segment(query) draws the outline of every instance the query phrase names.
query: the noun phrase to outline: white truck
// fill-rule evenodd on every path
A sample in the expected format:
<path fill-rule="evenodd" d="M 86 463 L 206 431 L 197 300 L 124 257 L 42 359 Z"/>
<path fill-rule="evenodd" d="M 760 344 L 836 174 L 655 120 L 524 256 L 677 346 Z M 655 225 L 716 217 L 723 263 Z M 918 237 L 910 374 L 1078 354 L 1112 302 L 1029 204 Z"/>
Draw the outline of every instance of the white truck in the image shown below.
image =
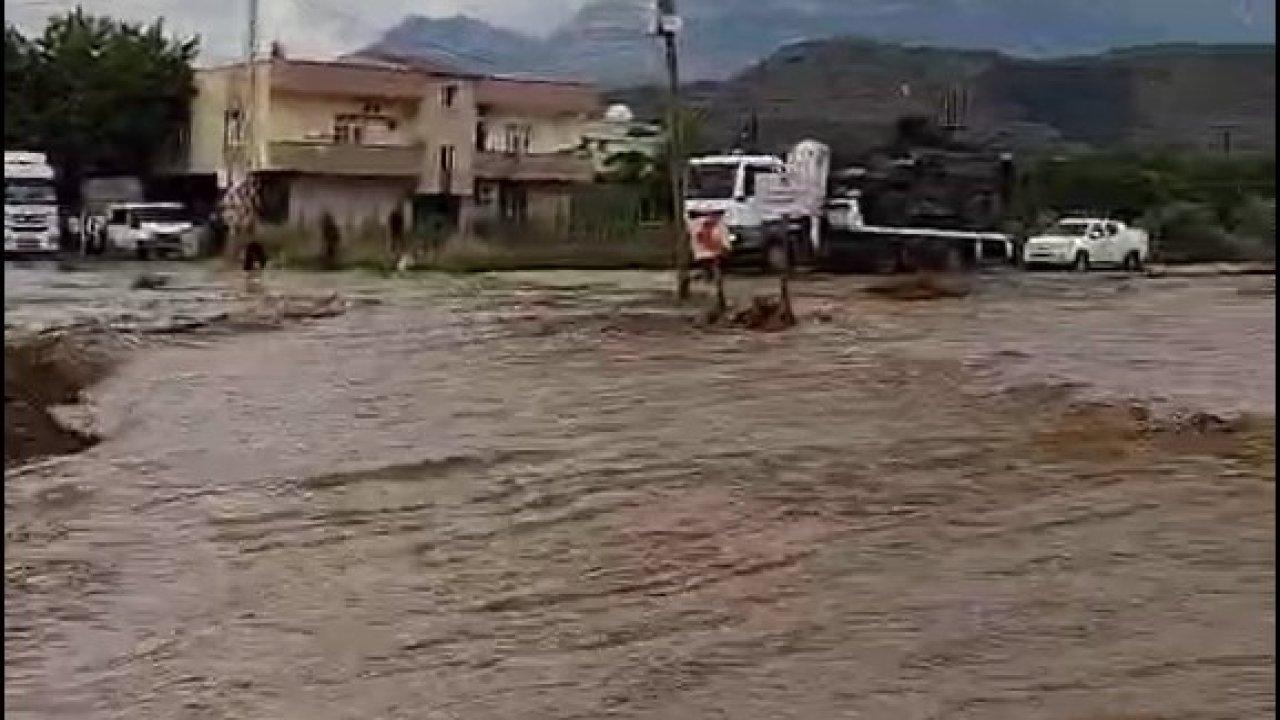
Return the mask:
<path fill-rule="evenodd" d="M 691 158 L 684 201 L 689 221 L 712 215 L 721 217 L 729 231 L 730 261 L 758 261 L 768 269 L 776 269 L 784 262 L 795 264 L 833 264 L 849 255 L 875 255 L 887 261 L 889 269 L 908 269 L 921 263 L 925 256 L 941 257 L 951 262 L 997 258 L 1006 262 L 1015 259 L 1012 237 L 1002 234 L 926 228 L 874 226 L 865 223 L 857 191 L 829 198 L 830 149 L 819 141 L 805 140 L 796 145 L 784 158 L 770 155 L 734 153 Z"/>
<path fill-rule="evenodd" d="M 1115 220 L 1097 217 L 1068 217 L 1059 220 L 1044 232 L 1031 237 L 1025 242 L 1022 259 L 1025 267 L 1030 268 L 1045 266 L 1069 267 L 1081 273 L 1098 266 L 1120 267 L 1131 272 L 1140 271 L 1149 258 L 1150 246 L 1148 232 Z"/>
<path fill-rule="evenodd" d="M 686 186 L 685 208 L 689 221 L 713 215 L 720 217 L 729 230 L 730 258 L 735 261 L 757 260 L 775 268 L 786 259 L 779 254 L 789 250 L 801 260 L 816 257 L 821 244 L 820 230 L 822 201 L 825 195 L 826 173 L 829 166 L 829 152 L 824 145 L 811 141 L 797 145 L 787 160 L 771 155 L 734 153 L 691 158 Z"/>
<path fill-rule="evenodd" d="M 179 203 L 137 203 L 112 204 L 105 207 L 105 251 L 130 254 L 142 259 L 162 255 L 192 258 L 199 254 L 199 234 L 185 206 Z"/>
<path fill-rule="evenodd" d="M 5 190 L 4 217 L 4 251 L 6 255 L 31 253 L 46 254 L 56 253 L 60 248 L 59 212 L 55 186 L 55 172 L 44 153 L 6 150 L 4 156 Z"/>

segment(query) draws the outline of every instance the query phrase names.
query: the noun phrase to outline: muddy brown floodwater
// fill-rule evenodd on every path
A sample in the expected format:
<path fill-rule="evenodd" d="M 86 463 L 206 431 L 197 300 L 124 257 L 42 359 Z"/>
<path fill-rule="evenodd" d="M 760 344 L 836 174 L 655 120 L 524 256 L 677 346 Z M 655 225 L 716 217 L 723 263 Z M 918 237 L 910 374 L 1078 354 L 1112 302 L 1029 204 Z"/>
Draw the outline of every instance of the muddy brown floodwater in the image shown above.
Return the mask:
<path fill-rule="evenodd" d="M 102 443 L 82 453 L 9 471 L 6 476 L 6 717 L 20 718 L 981 718 L 986 719 L 1257 718 L 1274 712 L 1274 278 L 1141 279 L 1005 274 L 980 279 L 968 297 L 909 303 L 873 297 L 856 278 L 798 280 L 800 327 L 778 334 L 700 329 L 665 307 L 658 274 L 547 274 L 378 282 L 311 278 L 298 283 L 353 283 L 344 291 L 382 294 L 385 302 L 301 326 L 137 353 L 92 394 Z"/>

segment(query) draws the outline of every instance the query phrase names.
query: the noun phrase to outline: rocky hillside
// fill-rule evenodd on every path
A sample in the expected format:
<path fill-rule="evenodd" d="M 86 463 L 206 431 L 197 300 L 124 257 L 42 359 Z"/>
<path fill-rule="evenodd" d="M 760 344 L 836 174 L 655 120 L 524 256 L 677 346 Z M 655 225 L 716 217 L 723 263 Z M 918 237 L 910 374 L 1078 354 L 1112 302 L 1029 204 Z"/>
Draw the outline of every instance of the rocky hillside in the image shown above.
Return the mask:
<path fill-rule="evenodd" d="M 1113 47 L 1172 42 L 1231 43 L 1274 43 L 1275 3 L 1269 0 L 993 0 L 680 0 L 679 7 L 684 20 L 684 74 L 690 79 L 725 79 L 785 45 L 799 41 L 853 35 L 894 43 L 995 50 L 1021 57 L 1051 57 L 1103 52 Z M 652 0 L 591 0 L 548 38 L 536 38 L 466 18 L 407 18 L 371 48 L 414 53 L 474 70 L 494 72 L 528 72 L 585 77 L 612 84 L 646 83 L 660 77 L 657 43 L 648 34 L 652 26 Z"/>
<path fill-rule="evenodd" d="M 847 39 L 804 43 L 787 47 L 728 81 L 691 83 L 685 91 L 691 103 L 705 111 L 704 141 L 722 147 L 754 111 L 760 117 L 761 141 L 766 147 L 788 143 L 801 136 L 816 136 L 847 152 L 887 141 L 897 117 L 913 115 L 945 119 L 944 99 L 950 97 L 955 119 L 963 122 L 968 139 L 1018 149 L 1073 144 L 1107 147 L 1135 145 L 1212 148 L 1222 139 L 1217 123 L 1231 123 L 1234 150 L 1275 151 L 1275 46 L 1157 46 L 1119 50 L 1092 56 L 1039 60 L 1018 58 L 996 52 L 906 47 L 861 40 Z M 619 92 L 617 98 L 635 105 L 642 114 L 659 114 L 661 93 L 652 88 Z"/>

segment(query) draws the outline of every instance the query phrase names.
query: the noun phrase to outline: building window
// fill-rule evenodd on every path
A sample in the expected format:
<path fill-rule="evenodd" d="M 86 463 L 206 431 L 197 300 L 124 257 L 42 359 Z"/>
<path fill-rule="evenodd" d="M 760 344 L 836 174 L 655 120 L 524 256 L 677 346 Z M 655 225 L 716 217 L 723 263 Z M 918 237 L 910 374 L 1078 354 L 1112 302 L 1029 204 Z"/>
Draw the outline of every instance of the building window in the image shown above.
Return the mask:
<path fill-rule="evenodd" d="M 489 207 L 494 204 L 496 195 L 496 188 L 494 184 L 477 180 L 475 186 L 475 202 L 478 207 Z"/>
<path fill-rule="evenodd" d="M 455 85 L 446 85 L 441 90 L 441 102 L 443 107 L 447 108 L 451 108 L 455 105 L 458 92 L 458 87 Z"/>
<path fill-rule="evenodd" d="M 531 147 L 532 127 L 526 124 L 509 123 L 505 125 L 502 151 L 512 154 L 528 153 Z"/>
<path fill-rule="evenodd" d="M 363 144 L 365 140 L 365 124 L 363 119 L 358 116 L 340 115 L 335 118 L 333 137 L 336 144 Z"/>
<path fill-rule="evenodd" d="M 440 161 L 441 171 L 445 173 L 452 173 L 454 169 L 456 156 L 456 150 L 454 146 L 450 145 L 444 145 L 440 147 Z"/>
<path fill-rule="evenodd" d="M 440 174 L 440 191 L 445 194 L 451 193 L 452 189 L 452 182 L 456 156 L 456 150 L 454 146 L 450 145 L 442 145 L 439 152 Z"/>
<path fill-rule="evenodd" d="M 382 113 L 382 108 L 379 102 L 366 102 L 363 106 L 363 114 L 368 115 L 378 115 Z"/>
<path fill-rule="evenodd" d="M 488 151 L 488 128 L 486 122 L 478 122 L 476 125 L 476 143 L 475 147 L 478 152 L 484 152 Z"/>
<path fill-rule="evenodd" d="M 516 185 L 504 185 L 500 191 L 500 206 L 501 218 L 505 221 L 516 223 L 526 222 L 528 218 L 528 198 L 526 188 Z"/>

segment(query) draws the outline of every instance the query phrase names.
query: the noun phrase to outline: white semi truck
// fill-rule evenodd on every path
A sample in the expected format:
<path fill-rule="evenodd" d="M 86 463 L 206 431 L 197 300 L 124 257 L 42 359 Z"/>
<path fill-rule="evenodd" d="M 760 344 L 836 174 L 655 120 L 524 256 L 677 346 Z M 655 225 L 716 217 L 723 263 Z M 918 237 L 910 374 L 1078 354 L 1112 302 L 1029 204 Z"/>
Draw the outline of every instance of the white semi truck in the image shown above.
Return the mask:
<path fill-rule="evenodd" d="M 838 265 L 849 257 L 872 258 L 880 268 L 902 270 L 938 261 L 952 264 L 990 260 L 1009 262 L 1015 259 L 1013 239 L 1006 234 L 918 227 L 869 226 L 864 220 L 859 192 L 853 190 L 834 197 L 829 195 L 831 154 L 827 146 L 811 139 L 798 143 L 784 158 L 771 155 L 735 153 L 697 157 L 690 160 L 685 205 L 689 221 L 708 216 L 721 216 L 729 231 L 729 259 L 734 262 L 759 262 L 767 268 L 779 268 L 784 261 L 794 264 Z"/>
<path fill-rule="evenodd" d="M 5 150 L 4 157 L 5 191 L 4 216 L 4 254 L 53 254 L 60 249 L 59 213 L 55 185 L 55 172 L 44 153 Z"/>

